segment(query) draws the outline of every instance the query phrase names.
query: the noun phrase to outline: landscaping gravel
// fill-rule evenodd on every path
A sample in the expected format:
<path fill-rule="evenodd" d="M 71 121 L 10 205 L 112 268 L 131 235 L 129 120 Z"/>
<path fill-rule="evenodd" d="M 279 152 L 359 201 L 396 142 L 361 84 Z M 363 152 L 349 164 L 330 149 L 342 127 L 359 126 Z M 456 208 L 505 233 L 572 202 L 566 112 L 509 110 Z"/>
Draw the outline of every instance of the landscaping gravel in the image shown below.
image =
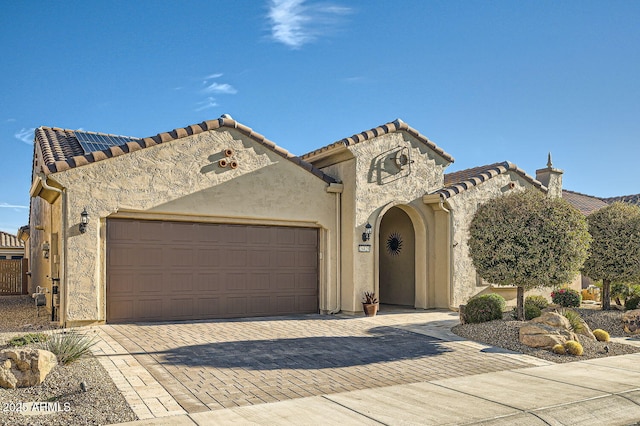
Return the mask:
<path fill-rule="evenodd" d="M 557 363 L 562 363 L 595 358 L 628 354 L 640 352 L 640 347 L 614 342 L 598 342 L 579 335 L 579 339 L 585 352 L 582 356 L 562 355 L 553 354 L 550 350 L 531 348 L 519 342 L 519 328 L 527 324 L 527 322 L 512 320 L 512 313 L 506 313 L 503 319 L 482 323 L 458 325 L 451 329 L 456 334 L 467 339 L 533 356 Z M 608 331 L 611 336 L 617 336 L 621 337 L 630 335 L 624 333 L 622 326 L 622 319 L 623 313 L 619 311 L 605 311 L 589 309 L 577 309 L 582 317 L 592 330 L 598 328 Z M 607 353 L 605 346 L 609 349 Z"/>
<path fill-rule="evenodd" d="M 0 388 L 0 425 L 104 425 L 138 420 L 107 373 L 94 356 L 87 356 L 65 366 L 59 365 L 52 370 L 42 384 L 30 388 L 8 389 Z M 33 300 L 28 296 L 0 296 L 0 349 L 8 348 L 6 344 L 12 337 L 23 335 L 30 332 L 39 332 L 56 328 L 46 316 L 37 318 Z M 33 402 L 50 404 L 37 404 L 35 408 L 41 408 L 40 414 L 26 415 L 19 411 L 33 408 Z M 81 381 L 86 383 L 86 392 L 81 389 Z"/>

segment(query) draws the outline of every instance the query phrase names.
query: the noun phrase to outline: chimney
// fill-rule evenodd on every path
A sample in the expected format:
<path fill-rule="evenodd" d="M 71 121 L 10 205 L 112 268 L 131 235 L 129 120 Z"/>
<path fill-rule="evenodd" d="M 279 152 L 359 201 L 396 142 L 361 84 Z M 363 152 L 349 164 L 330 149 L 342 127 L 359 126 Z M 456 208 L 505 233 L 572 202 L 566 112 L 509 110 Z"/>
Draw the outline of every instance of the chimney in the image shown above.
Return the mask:
<path fill-rule="evenodd" d="M 562 176 L 563 172 L 562 170 L 553 168 L 551 153 L 549 153 L 548 158 L 547 167 L 542 169 L 536 170 L 536 179 L 548 188 L 548 196 L 551 198 L 560 198 L 562 195 Z"/>

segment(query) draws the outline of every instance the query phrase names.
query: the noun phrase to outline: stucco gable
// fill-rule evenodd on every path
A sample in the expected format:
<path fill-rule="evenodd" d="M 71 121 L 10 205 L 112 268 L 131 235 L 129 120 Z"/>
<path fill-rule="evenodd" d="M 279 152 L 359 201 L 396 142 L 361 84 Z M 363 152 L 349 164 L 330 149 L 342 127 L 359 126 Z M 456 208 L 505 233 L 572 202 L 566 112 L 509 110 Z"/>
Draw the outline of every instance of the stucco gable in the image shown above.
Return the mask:
<path fill-rule="evenodd" d="M 467 190 L 480 185 L 497 176 L 509 172 L 513 172 L 520 176 L 527 181 L 533 186 L 547 193 L 547 188 L 540 182 L 512 163 L 506 161 L 498 163 L 466 169 L 444 175 L 444 188 L 434 192 L 446 199 L 454 196 Z"/>
<path fill-rule="evenodd" d="M 204 132 L 224 128 L 231 128 L 236 130 L 328 183 L 337 183 L 336 179 L 324 173 L 299 157 L 292 154 L 248 127 L 227 116 L 223 116 L 216 120 L 211 120 L 166 132 L 157 134 L 156 136 L 139 139 L 134 139 L 124 144 L 106 149 L 89 153 L 85 153 L 75 135 L 75 131 L 66 129 L 43 127 L 36 129 L 35 138 L 43 154 L 43 161 L 42 170 L 46 175 L 63 171 L 126 154 L 160 144 L 174 141 Z"/>
<path fill-rule="evenodd" d="M 341 148 L 364 142 L 386 134 L 397 132 L 406 132 L 427 146 L 438 155 L 443 158 L 446 162 L 451 163 L 455 161 L 453 157 L 416 130 L 400 119 L 398 119 L 380 126 L 376 127 L 343 139 L 303 155 L 302 159 L 313 162 L 316 158 L 322 158 L 336 151 L 340 151 Z"/>

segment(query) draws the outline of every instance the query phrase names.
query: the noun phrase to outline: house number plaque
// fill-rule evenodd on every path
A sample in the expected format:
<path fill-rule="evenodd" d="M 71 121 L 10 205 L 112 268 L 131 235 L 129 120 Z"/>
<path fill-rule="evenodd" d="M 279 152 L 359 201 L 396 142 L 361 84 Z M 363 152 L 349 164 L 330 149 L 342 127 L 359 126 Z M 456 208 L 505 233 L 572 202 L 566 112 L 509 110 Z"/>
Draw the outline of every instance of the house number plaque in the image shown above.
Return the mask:
<path fill-rule="evenodd" d="M 371 252 L 371 245 L 367 244 L 359 244 L 359 246 L 358 251 L 362 253 L 366 253 Z"/>

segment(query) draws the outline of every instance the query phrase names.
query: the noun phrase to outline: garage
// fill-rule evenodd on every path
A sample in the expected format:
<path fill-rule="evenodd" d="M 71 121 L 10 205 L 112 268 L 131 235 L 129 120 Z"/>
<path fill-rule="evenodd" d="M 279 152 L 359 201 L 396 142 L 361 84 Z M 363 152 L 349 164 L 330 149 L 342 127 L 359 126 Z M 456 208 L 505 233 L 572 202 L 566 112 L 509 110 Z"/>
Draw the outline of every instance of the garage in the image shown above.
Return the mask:
<path fill-rule="evenodd" d="M 108 323 L 206 319 L 317 313 L 319 309 L 318 294 L 318 230 L 313 228 L 159 221 L 132 219 L 107 219 L 106 318 Z"/>

